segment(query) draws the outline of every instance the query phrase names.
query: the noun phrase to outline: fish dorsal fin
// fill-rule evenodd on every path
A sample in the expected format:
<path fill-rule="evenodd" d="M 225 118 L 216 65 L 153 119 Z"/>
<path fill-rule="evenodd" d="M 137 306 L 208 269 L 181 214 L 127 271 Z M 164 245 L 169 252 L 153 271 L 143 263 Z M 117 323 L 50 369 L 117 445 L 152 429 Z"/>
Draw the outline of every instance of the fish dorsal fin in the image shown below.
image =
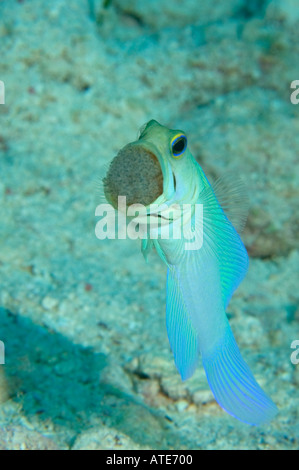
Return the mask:
<path fill-rule="evenodd" d="M 226 308 L 232 295 L 246 274 L 248 267 L 248 257 L 246 249 L 240 237 L 217 200 L 216 195 L 212 187 L 208 186 L 202 192 L 199 197 L 199 201 L 203 206 L 203 232 L 204 236 L 202 249 L 210 251 L 211 255 L 217 258 L 219 264 L 222 295 L 224 308 Z"/>
<path fill-rule="evenodd" d="M 230 221 L 238 232 L 241 233 L 245 226 L 247 219 L 249 207 L 249 200 L 245 184 L 241 178 L 232 173 L 226 173 L 220 177 L 211 185 L 215 195 L 221 207 Z"/>

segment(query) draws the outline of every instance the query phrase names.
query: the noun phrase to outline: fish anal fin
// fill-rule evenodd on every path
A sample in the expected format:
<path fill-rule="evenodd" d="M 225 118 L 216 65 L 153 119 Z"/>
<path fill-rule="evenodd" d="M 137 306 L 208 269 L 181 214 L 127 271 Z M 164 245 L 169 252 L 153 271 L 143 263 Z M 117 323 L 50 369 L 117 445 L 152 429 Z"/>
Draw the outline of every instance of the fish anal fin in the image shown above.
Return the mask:
<path fill-rule="evenodd" d="M 185 380 L 192 376 L 198 363 L 199 351 L 197 333 L 193 327 L 188 313 L 186 308 L 180 288 L 176 270 L 173 266 L 168 269 L 167 280 L 166 322 L 167 328 L 167 332 L 171 348 L 173 353 L 176 366 L 181 376 L 182 380 Z"/>

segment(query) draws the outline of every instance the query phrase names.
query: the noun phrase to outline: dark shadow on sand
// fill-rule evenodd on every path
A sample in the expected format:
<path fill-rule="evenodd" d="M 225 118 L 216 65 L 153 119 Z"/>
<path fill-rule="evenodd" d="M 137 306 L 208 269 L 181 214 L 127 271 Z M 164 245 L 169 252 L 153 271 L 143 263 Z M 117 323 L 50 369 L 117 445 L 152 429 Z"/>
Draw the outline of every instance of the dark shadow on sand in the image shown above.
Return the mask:
<path fill-rule="evenodd" d="M 0 338 L 5 344 L 5 365 L 1 366 L 4 370 L 10 398 L 20 405 L 22 412 L 28 419 L 37 417 L 42 421 L 51 421 L 57 431 L 67 428 L 71 437 L 93 426 L 99 426 L 103 423 L 124 433 L 140 445 L 158 449 L 173 447 L 183 448 L 184 444 L 178 438 L 169 428 L 169 422 L 163 414 L 149 408 L 133 396 L 127 394 L 111 385 L 100 383 L 100 375 L 107 362 L 105 355 L 96 353 L 91 349 L 73 343 L 62 335 L 45 327 L 35 324 L 29 319 L 0 307 Z M 187 447 L 191 443 L 184 443 Z"/>

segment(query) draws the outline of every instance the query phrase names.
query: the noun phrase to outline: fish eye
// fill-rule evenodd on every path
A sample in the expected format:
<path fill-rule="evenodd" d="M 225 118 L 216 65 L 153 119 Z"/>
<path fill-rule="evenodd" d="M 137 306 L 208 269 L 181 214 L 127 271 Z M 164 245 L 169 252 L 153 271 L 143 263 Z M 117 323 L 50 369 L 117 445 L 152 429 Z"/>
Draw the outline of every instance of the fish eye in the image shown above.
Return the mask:
<path fill-rule="evenodd" d="M 181 134 L 174 137 L 171 142 L 171 150 L 174 157 L 177 158 L 181 156 L 185 151 L 187 147 L 187 139 L 185 135 Z"/>

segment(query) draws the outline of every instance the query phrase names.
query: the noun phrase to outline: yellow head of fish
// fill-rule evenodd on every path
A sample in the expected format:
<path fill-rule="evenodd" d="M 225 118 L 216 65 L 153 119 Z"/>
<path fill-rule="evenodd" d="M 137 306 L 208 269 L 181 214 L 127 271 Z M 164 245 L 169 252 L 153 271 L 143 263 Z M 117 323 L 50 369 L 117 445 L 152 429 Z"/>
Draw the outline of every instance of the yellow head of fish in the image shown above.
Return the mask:
<path fill-rule="evenodd" d="M 180 130 L 173 130 L 161 125 L 156 120 L 152 120 L 140 129 L 139 139 L 122 148 L 112 162 L 104 180 L 104 189 L 107 200 L 116 208 L 117 206 L 118 196 L 126 196 L 127 206 L 134 204 L 140 204 L 147 206 L 154 203 L 159 204 L 175 202 L 182 202 L 195 203 L 199 189 L 199 183 L 204 184 L 205 179 L 204 174 L 200 175 L 200 169 L 190 151 L 185 133 Z"/>

